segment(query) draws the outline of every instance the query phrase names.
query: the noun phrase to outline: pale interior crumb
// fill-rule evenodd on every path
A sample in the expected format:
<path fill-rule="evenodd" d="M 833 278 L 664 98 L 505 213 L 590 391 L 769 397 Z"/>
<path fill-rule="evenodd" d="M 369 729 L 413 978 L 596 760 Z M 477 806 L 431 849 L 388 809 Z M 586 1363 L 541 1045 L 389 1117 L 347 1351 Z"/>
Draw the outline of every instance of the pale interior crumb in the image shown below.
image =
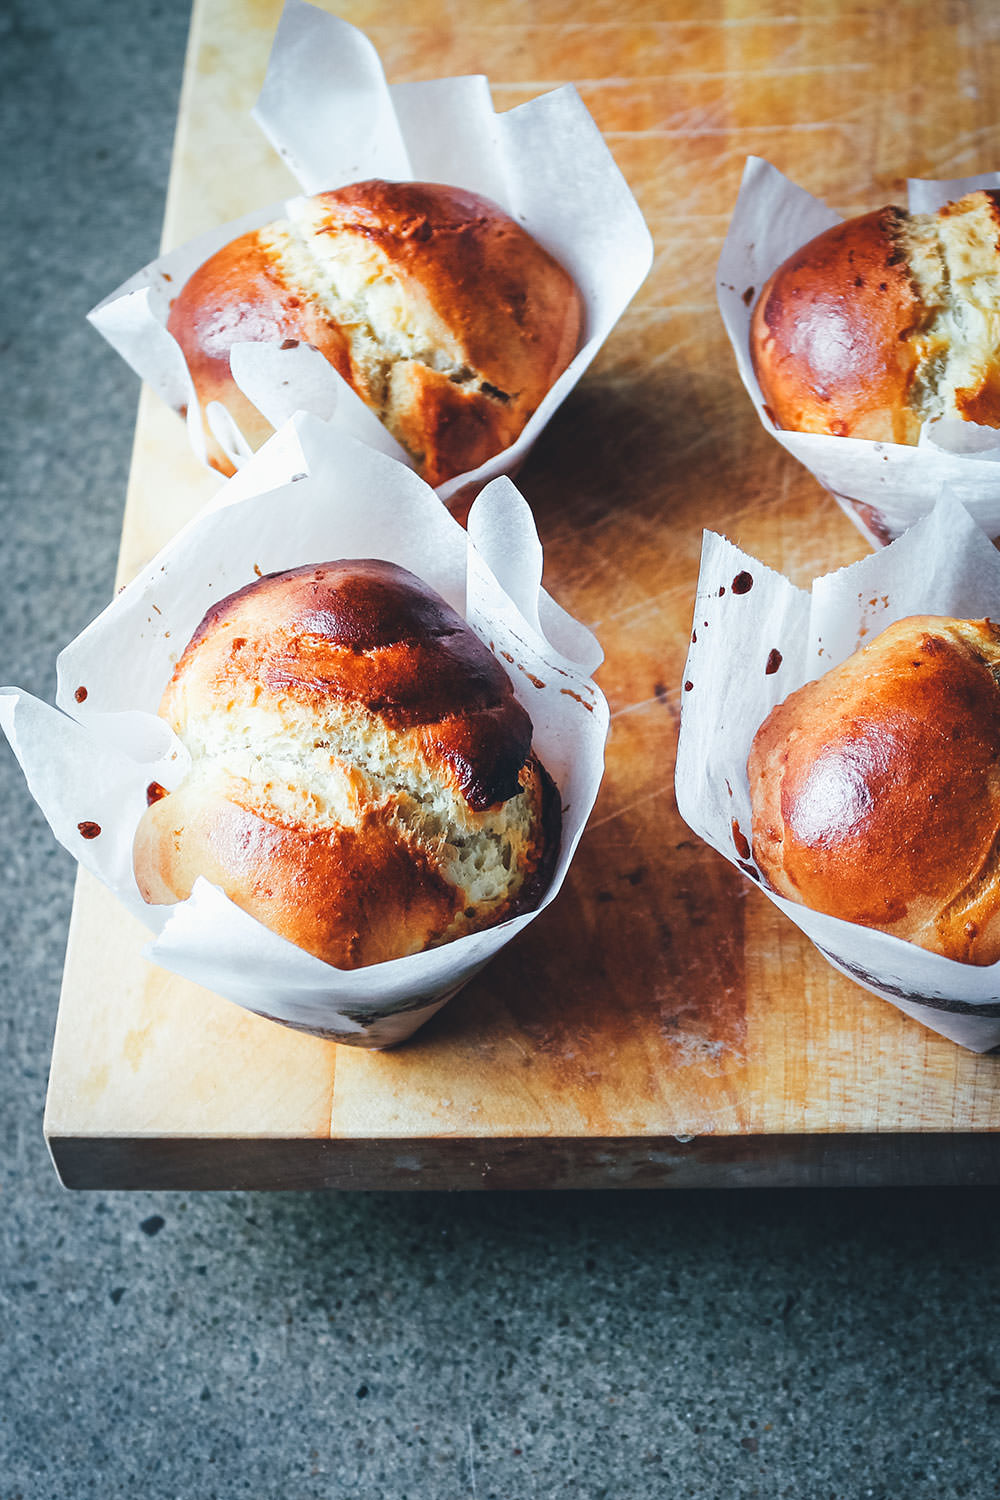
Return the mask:
<path fill-rule="evenodd" d="M 918 292 L 931 314 L 917 340 L 922 360 L 910 395 L 911 404 L 924 421 L 958 414 L 955 392 L 979 385 L 1000 351 L 1000 275 L 997 252 L 997 227 L 988 198 L 975 192 L 963 199 L 945 216 L 930 214 L 909 215 L 899 236 Z"/>
<path fill-rule="evenodd" d="M 485 376 L 467 366 L 456 337 L 413 282 L 403 288 L 387 256 L 374 241 L 353 233 L 324 230 L 326 214 L 321 198 L 295 201 L 289 218 L 275 221 L 259 231 L 260 242 L 278 263 L 283 279 L 303 288 L 348 337 L 352 366 L 365 382 L 365 398 L 393 435 L 406 446 L 393 406 L 393 367 L 413 363 L 446 375 L 454 384 L 481 389 Z"/>
<path fill-rule="evenodd" d="M 443 784 L 421 753 L 417 731 L 391 732 L 381 719 L 355 707 L 330 705 L 319 734 L 314 714 L 285 699 L 277 709 L 235 703 L 228 712 L 214 712 L 190 719 L 181 736 L 193 759 L 187 785 L 201 781 L 229 783 L 232 798 L 281 823 L 307 830 L 358 826 L 364 809 L 385 804 L 393 808 L 392 819 L 421 845 L 446 880 L 463 891 L 466 905 L 483 909 L 508 901 L 525 881 L 537 841 L 537 808 L 525 773 L 525 788 L 499 806 L 476 813 L 457 789 Z"/>

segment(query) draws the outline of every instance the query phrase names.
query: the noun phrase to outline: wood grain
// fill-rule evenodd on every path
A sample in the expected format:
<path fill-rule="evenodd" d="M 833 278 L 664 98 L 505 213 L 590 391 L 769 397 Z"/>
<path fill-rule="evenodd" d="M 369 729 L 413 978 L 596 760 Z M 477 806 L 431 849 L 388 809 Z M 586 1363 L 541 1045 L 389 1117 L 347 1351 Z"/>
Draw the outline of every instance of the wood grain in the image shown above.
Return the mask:
<path fill-rule="evenodd" d="M 46 1129 L 57 1167 L 71 1186 L 561 1186 L 996 1180 L 1000 1175 L 1000 1058 L 965 1054 L 837 975 L 761 894 L 686 830 L 672 801 L 673 754 L 702 527 L 711 525 L 801 585 L 867 550 L 834 503 L 762 430 L 741 388 L 714 304 L 714 268 L 747 153 L 760 153 L 845 214 L 898 198 L 907 176 L 972 174 L 1000 163 L 1000 32 L 989 4 L 909 4 L 885 14 L 866 4 L 808 3 L 790 17 L 779 4 L 656 4 L 649 0 L 490 0 L 475 7 L 359 0 L 335 8 L 371 35 L 392 81 L 485 71 L 501 110 L 568 80 L 577 83 L 645 212 L 658 249 L 652 274 L 587 376 L 555 418 L 519 479 L 545 542 L 547 587 L 598 633 L 608 656 L 599 678 L 613 711 L 605 784 L 565 889 L 554 905 L 406 1047 L 382 1055 L 336 1047 L 267 1024 L 145 963 L 141 935 L 92 881 L 80 876 L 53 1060 Z M 170 245 L 291 190 L 290 179 L 249 118 L 280 9 L 279 0 L 199 0 L 195 12 L 163 239 Z M 144 393 L 123 535 L 121 578 L 128 578 L 217 487 L 194 462 L 177 419 Z"/>

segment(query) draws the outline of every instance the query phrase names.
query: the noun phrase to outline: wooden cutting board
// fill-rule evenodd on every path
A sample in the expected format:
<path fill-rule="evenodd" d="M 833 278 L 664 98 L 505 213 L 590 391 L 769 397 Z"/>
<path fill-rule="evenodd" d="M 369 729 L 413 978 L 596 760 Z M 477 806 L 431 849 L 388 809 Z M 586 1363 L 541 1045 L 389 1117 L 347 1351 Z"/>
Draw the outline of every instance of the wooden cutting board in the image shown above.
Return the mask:
<path fill-rule="evenodd" d="M 569 80 L 576 83 L 638 198 L 658 246 L 654 270 L 588 375 L 555 418 L 519 479 L 538 519 L 550 592 L 598 633 L 608 658 L 598 677 L 613 709 L 606 782 L 560 899 L 407 1046 L 382 1055 L 339 1047 L 277 1027 L 150 965 L 139 955 L 145 934 L 93 880 L 81 874 L 71 928 L 44 1129 L 65 1183 L 93 1187 L 538 1187 L 986 1181 L 1000 1178 L 1000 1057 L 964 1053 L 839 976 L 749 882 L 690 834 L 674 808 L 672 778 L 682 672 L 703 526 L 719 530 L 798 583 L 864 555 L 866 546 L 830 498 L 762 429 L 740 385 L 714 303 L 713 272 L 747 153 L 762 154 L 845 215 L 898 199 L 906 177 L 972 174 L 1000 163 L 1000 40 L 988 0 L 948 13 L 931 0 L 882 13 L 867 4 L 759 4 L 590 0 L 488 0 L 459 14 L 430 0 L 341 0 L 336 11 L 369 33 L 393 82 L 484 71 L 501 110 Z M 250 118 L 280 10 L 280 0 L 196 0 L 163 240 L 169 246 L 295 189 Z M 119 573 L 126 580 L 212 494 L 219 480 L 195 465 L 180 422 L 146 391 L 142 394 Z"/>

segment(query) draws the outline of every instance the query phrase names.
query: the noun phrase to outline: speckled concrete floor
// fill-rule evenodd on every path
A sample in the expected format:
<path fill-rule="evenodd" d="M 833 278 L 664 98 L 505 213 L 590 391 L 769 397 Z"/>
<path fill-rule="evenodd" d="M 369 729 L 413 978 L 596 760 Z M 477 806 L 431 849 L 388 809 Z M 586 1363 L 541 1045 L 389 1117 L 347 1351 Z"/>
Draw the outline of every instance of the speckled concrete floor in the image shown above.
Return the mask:
<path fill-rule="evenodd" d="M 440 1500 L 793 1496 L 798 1500 L 982 1500 L 1000 1493 L 1000 1220 L 990 1191 L 518 1196 L 67 1194 L 58 1186 L 41 1141 L 41 1113 L 74 871 L 29 801 L 10 755 L 1 751 L 0 967 L 4 1040 L 0 1094 L 0 1500 L 256 1497 Z M 0 15 L 5 189 L 2 333 L 3 678 L 48 696 L 56 652 L 110 594 L 137 393 L 133 377 L 83 321 L 88 306 L 156 251 L 187 24 L 184 5 L 143 0 L 9 0 Z"/>

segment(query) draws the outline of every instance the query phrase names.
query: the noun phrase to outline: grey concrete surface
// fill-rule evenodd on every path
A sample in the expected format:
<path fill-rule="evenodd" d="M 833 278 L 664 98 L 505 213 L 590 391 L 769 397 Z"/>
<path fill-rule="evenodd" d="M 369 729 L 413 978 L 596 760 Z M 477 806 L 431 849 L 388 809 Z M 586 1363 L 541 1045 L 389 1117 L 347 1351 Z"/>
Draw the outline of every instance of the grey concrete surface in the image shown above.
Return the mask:
<path fill-rule="evenodd" d="M 521 1196 L 68 1194 L 57 1185 L 41 1139 L 41 1114 L 73 876 L 71 860 L 52 842 L 5 748 L 0 754 L 0 997 L 4 1042 L 0 1073 L 0 1500 L 280 1498 L 284 1500 L 496 1500 L 793 1497 L 797 1500 L 981 1500 L 1000 1494 L 1000 1225 L 991 1191 Z M 0 10 L 4 189 L 2 291 L 2 679 L 50 695 L 56 650 L 100 608 L 111 589 L 137 392 L 133 377 L 82 321 L 88 306 L 156 250 L 188 18 L 183 0 L 9 0 Z"/>

